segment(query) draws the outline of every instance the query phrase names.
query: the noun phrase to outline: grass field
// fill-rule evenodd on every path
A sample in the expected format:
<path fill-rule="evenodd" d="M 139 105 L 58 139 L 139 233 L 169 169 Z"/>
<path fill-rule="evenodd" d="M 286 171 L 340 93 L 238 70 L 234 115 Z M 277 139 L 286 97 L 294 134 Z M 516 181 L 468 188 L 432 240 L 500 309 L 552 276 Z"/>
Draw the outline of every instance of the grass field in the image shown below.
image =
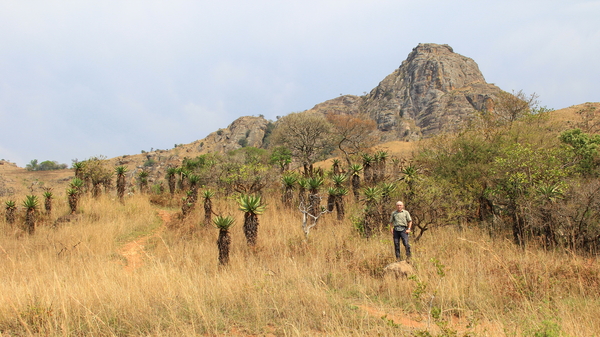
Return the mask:
<path fill-rule="evenodd" d="M 216 208 L 219 213 L 233 215 L 238 223 L 232 230 L 231 262 L 227 267 L 218 266 L 217 257 L 217 229 L 200 225 L 203 214 L 199 206 L 184 223 L 176 220 L 177 209 L 150 205 L 146 196 L 130 196 L 123 206 L 108 196 L 83 199 L 79 213 L 55 225 L 55 219 L 68 213 L 67 204 L 58 199 L 52 217 L 39 219 L 36 235 L 28 236 L 19 228 L 1 222 L 0 251 L 0 331 L 3 335 L 100 336 L 130 335 L 183 336 L 195 335 L 216 336 L 398 335 L 431 336 L 600 336 L 600 302 L 597 298 L 600 282 L 600 271 L 596 260 L 531 247 L 521 251 L 501 235 L 491 238 L 477 228 L 442 228 L 427 232 L 420 242 L 413 242 L 415 275 L 400 279 L 384 274 L 383 268 L 393 260 L 392 242 L 387 231 L 368 240 L 361 237 L 348 219 L 338 223 L 333 215 L 324 217 L 305 242 L 298 210 L 284 208 L 276 196 L 267 197 L 268 209 L 260 218 L 257 248 L 247 247 L 242 230 L 242 215 L 233 200 L 217 197 Z M 133 269 L 126 266 L 131 260 L 123 254 L 123 247 L 136 240 L 143 244 L 129 254 L 140 254 L 140 262 Z M 170 225 L 162 222 L 159 213 L 172 215 Z M 349 205 L 351 215 L 357 205 Z"/>

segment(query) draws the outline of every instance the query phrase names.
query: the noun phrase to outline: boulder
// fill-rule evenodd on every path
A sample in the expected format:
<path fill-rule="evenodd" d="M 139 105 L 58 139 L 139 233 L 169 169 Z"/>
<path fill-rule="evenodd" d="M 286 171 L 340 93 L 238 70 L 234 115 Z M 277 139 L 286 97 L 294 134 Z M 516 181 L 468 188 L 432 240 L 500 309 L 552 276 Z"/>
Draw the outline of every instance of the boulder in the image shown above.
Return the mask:
<path fill-rule="evenodd" d="M 415 271 L 412 265 L 405 261 L 391 263 L 384 268 L 384 273 L 387 275 L 392 275 L 396 277 L 397 278 L 406 278 L 411 275 L 412 275 L 416 272 Z"/>

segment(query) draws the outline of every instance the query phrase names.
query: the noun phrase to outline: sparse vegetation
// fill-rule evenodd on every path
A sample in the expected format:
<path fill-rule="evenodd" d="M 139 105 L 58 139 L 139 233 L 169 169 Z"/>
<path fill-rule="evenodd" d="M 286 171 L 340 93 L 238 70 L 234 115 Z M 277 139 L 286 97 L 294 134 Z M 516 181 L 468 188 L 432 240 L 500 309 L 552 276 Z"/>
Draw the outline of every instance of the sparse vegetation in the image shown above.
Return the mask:
<path fill-rule="evenodd" d="M 28 165 L 27 163 L 25 168 L 29 171 L 41 171 L 60 170 L 65 169 L 69 166 L 66 164 L 59 164 L 58 162 L 54 161 L 47 160 L 40 163 L 39 164 L 37 159 L 32 159 Z"/>

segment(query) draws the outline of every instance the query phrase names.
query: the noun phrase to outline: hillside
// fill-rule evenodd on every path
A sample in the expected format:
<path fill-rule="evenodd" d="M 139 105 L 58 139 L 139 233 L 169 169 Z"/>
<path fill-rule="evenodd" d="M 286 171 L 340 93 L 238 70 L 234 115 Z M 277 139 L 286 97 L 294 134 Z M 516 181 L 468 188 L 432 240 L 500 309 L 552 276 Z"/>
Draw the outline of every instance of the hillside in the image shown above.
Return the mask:
<path fill-rule="evenodd" d="M 250 144 L 259 145 L 268 122 L 263 117 L 241 117 L 226 128 L 212 133 L 205 138 L 188 144 L 182 144 L 173 149 L 165 150 L 157 150 L 141 154 L 122 156 L 108 159 L 111 166 L 126 165 L 130 170 L 127 177 L 132 185 L 138 171 L 144 168 L 151 173 L 151 182 L 163 180 L 167 166 L 179 166 L 184 158 L 194 158 L 200 155 L 212 152 L 233 150 L 241 147 L 238 143 L 227 142 L 238 137 L 242 138 L 249 132 Z M 31 172 L 5 161 L 0 163 L 0 198 L 13 194 L 23 194 L 32 188 L 37 191 L 41 191 L 41 186 L 52 187 L 59 191 L 63 191 L 73 174 L 73 170 Z M 585 103 L 554 111 L 548 114 L 551 122 L 558 131 L 570 128 L 581 122 L 583 117 L 579 112 L 595 107 L 595 115 L 600 117 L 600 103 Z M 420 140 L 410 142 L 396 140 L 379 143 L 373 150 L 385 150 L 393 157 L 404 158 L 410 158 L 415 150 L 419 148 L 424 141 Z M 321 164 L 316 165 L 322 167 L 330 165 L 331 159 Z M 150 160 L 155 163 L 151 166 L 143 165 Z M 339 98 L 340 102 L 347 98 Z M 323 107 L 318 105 L 317 110 Z"/>

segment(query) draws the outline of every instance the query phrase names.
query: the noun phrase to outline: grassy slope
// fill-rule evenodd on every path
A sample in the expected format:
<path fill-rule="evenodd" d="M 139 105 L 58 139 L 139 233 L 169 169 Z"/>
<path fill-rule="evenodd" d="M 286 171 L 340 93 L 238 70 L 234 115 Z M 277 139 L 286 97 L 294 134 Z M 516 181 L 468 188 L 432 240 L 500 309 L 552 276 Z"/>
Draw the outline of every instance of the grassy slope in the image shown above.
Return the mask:
<path fill-rule="evenodd" d="M 231 264 L 226 268 L 218 267 L 216 243 L 217 229 L 198 226 L 203 215 L 198 209 L 186 223 L 173 225 L 147 240 L 144 250 L 144 265 L 130 273 L 123 267 L 124 259 L 119 253 L 126 240 L 133 240 L 132 232 L 148 236 L 157 226 L 156 210 L 143 196 L 132 196 L 121 206 L 105 196 L 97 200 L 84 199 L 80 215 L 54 229 L 49 220 L 42 219 L 36 235 L 29 237 L 16 228 L 2 223 L 0 275 L 0 331 L 7 333 L 37 333 L 55 335 L 265 335 L 349 335 L 357 332 L 364 335 L 407 335 L 412 332 L 427 330 L 434 334 L 444 335 L 436 323 L 446 327 L 447 336 L 452 331 L 482 336 L 517 335 L 559 328 L 570 336 L 600 335 L 600 304 L 596 296 L 600 285 L 600 269 L 596 261 L 561 253 L 545 252 L 532 247 L 522 252 L 500 236 L 491 239 L 474 227 L 460 232 L 452 228 L 433 230 L 414 244 L 416 276 L 412 279 L 397 279 L 383 275 L 382 268 L 392 261 L 392 243 L 386 231 L 368 241 L 360 238 L 348 220 L 339 223 L 330 215 L 311 233 L 309 243 L 303 240 L 299 212 L 284 209 L 276 197 L 268 198 L 269 209 L 260 219 L 258 248 L 248 249 L 242 231 L 242 215 L 231 200 L 218 199 L 217 211 L 236 216 L 237 224 L 232 230 Z M 67 213 L 67 204 L 58 201 L 56 215 Z"/>

